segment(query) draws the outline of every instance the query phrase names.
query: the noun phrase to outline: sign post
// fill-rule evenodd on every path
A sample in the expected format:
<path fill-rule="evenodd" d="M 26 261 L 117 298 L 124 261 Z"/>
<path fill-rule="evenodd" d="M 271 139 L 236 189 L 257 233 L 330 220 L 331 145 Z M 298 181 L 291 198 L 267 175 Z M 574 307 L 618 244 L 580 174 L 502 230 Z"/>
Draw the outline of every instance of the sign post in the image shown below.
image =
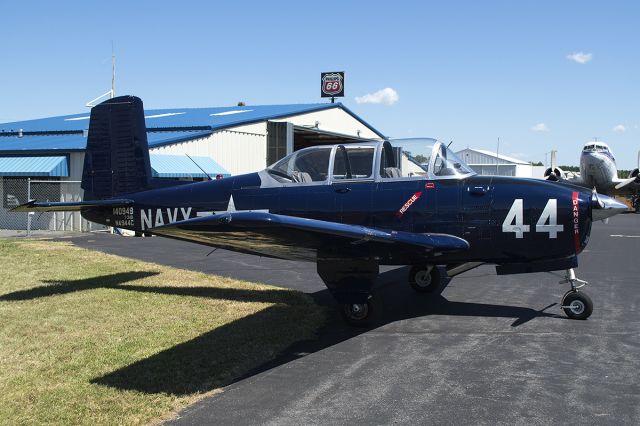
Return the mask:
<path fill-rule="evenodd" d="M 336 97 L 344 97 L 344 72 L 322 72 L 321 75 L 321 97 L 330 97 L 333 104 Z"/>

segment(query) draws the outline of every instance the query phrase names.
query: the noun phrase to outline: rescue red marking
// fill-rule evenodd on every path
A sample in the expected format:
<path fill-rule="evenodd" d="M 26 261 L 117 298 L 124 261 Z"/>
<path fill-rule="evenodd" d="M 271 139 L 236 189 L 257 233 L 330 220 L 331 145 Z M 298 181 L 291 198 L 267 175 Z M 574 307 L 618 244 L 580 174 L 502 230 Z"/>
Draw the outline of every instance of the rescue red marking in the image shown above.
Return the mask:
<path fill-rule="evenodd" d="M 422 193 L 423 192 L 416 192 L 408 199 L 396 214 L 398 218 L 402 217 L 407 210 L 421 197 Z"/>
<path fill-rule="evenodd" d="M 425 185 L 425 188 L 428 189 L 434 189 L 435 187 L 435 183 L 431 182 L 427 182 Z"/>
<path fill-rule="evenodd" d="M 580 253 L 581 249 L 580 235 L 579 220 L 579 203 L 578 192 L 572 192 L 572 216 L 573 228 L 574 240 L 575 252 L 576 254 Z"/>

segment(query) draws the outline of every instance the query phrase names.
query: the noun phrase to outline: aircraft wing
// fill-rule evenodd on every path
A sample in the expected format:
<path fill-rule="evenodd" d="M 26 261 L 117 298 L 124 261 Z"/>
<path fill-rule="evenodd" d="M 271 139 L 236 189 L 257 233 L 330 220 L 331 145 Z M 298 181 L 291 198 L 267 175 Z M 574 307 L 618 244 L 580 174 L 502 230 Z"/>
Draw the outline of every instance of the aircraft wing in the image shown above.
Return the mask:
<path fill-rule="evenodd" d="M 230 212 L 195 218 L 151 229 L 152 233 L 164 236 L 237 251 L 282 258 L 310 260 L 315 259 L 317 249 L 339 247 L 357 247 L 360 253 L 392 252 L 403 253 L 423 253 L 465 250 L 469 248 L 469 243 L 464 239 L 448 234 L 423 234 L 395 231 L 390 231 L 361 226 L 261 212 Z"/>

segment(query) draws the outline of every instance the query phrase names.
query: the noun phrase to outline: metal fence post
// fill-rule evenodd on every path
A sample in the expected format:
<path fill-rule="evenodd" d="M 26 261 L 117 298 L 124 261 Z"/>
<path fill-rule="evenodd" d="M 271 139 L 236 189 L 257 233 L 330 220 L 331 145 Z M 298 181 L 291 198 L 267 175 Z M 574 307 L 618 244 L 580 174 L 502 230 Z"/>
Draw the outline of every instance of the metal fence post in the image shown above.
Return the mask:
<path fill-rule="evenodd" d="M 31 234 L 31 223 L 32 213 L 28 211 L 27 216 L 27 236 L 28 238 Z M 27 180 L 27 201 L 31 201 L 31 180 L 29 177 Z"/>

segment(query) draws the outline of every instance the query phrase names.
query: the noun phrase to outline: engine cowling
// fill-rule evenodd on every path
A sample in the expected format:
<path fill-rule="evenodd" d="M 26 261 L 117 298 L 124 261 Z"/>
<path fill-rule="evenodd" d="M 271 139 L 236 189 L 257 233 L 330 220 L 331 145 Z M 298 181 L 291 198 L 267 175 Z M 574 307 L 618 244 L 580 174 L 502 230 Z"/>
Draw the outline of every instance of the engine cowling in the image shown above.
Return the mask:
<path fill-rule="evenodd" d="M 640 178 L 639 173 L 640 175 L 640 171 L 638 168 L 634 168 L 630 173 L 629 172 L 628 179 L 632 178 L 636 178 L 636 183 L 640 183 Z"/>

